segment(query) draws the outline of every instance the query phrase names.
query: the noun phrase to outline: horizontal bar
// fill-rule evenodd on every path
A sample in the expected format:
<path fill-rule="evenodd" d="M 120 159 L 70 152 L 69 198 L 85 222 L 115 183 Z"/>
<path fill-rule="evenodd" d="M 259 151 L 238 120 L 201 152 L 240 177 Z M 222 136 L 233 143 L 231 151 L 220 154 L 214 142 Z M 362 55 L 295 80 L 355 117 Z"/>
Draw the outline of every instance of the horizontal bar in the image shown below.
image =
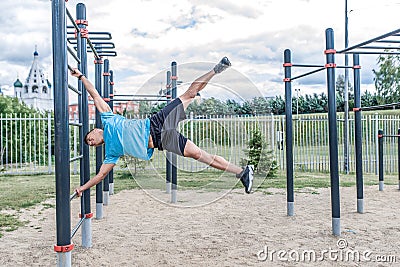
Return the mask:
<path fill-rule="evenodd" d="M 121 97 L 163 97 L 167 98 L 171 96 L 167 95 L 159 95 L 143 94 L 115 94 L 112 96 L 116 97 L 114 96 Z"/>
<path fill-rule="evenodd" d="M 115 48 L 115 44 L 112 42 L 105 42 L 93 41 L 93 40 L 94 39 L 90 38 L 92 41 L 92 44 L 96 46 L 97 45 L 104 45 L 104 48 L 110 49 Z M 77 38 L 75 37 L 68 37 L 67 39 L 68 43 L 73 45 L 77 45 Z M 78 48 L 74 47 L 75 50 Z M 89 45 L 88 48 L 90 48 Z"/>
<path fill-rule="evenodd" d="M 326 69 L 324 68 L 326 67 L 324 67 L 307 73 L 305 73 L 301 75 L 297 76 L 293 78 L 290 79 L 293 80 L 301 78 L 311 74 L 313 74 Z"/>
<path fill-rule="evenodd" d="M 92 37 L 89 39 L 96 40 L 111 40 L 112 38 L 111 33 L 109 32 L 89 32 L 89 35 L 105 35 L 108 37 Z"/>
<path fill-rule="evenodd" d="M 75 50 L 74 52 L 68 45 L 67 48 L 68 51 L 71 55 L 76 61 L 79 65 L 81 62 L 77 55 L 75 54 Z"/>
<path fill-rule="evenodd" d="M 361 107 L 360 109 L 363 111 L 370 111 L 375 110 L 384 109 L 392 107 L 400 106 L 400 102 L 396 102 L 398 103 L 393 103 L 380 105 L 367 107 Z"/>
<path fill-rule="evenodd" d="M 392 43 L 396 44 L 400 43 L 400 40 L 380 40 L 375 42 L 380 43 Z"/>
<path fill-rule="evenodd" d="M 82 224 L 85 219 L 83 216 L 78 223 L 72 231 L 71 234 L 71 239 L 72 239 L 78 230 L 79 228 Z"/>
<path fill-rule="evenodd" d="M 71 85 L 69 83 L 68 85 L 69 90 L 70 89 L 79 95 L 83 94 L 81 93 L 83 92 L 78 91 L 78 89 L 77 89 Z"/>
<path fill-rule="evenodd" d="M 96 45 L 101 45 L 101 47 L 95 48 L 98 50 L 103 49 L 111 49 L 115 48 L 115 44 L 112 42 L 92 42 L 95 46 L 96 47 Z M 71 44 L 75 44 L 76 46 L 77 42 L 70 41 L 69 43 Z M 77 40 L 74 38 L 70 38 L 70 40 Z M 74 46 L 74 49 L 77 50 L 77 48 L 78 47 Z M 91 46 L 87 46 L 88 50 L 90 47 Z"/>
<path fill-rule="evenodd" d="M 84 157 L 82 156 L 84 155 L 81 155 L 70 159 L 70 162 L 76 161 Z"/>
<path fill-rule="evenodd" d="M 400 52 L 374 52 L 358 51 L 348 51 L 350 52 L 345 52 L 342 54 L 366 54 L 379 55 L 383 54 L 390 55 L 395 55 L 400 54 Z"/>
<path fill-rule="evenodd" d="M 379 36 L 361 43 L 358 44 L 347 48 L 343 50 L 339 51 L 336 52 L 338 53 L 344 53 L 355 49 L 368 44 L 378 41 L 378 40 L 386 38 L 394 35 L 400 32 L 400 29 L 396 29 L 396 30 L 390 32 Z"/>
<path fill-rule="evenodd" d="M 115 102 L 120 101 L 122 102 L 129 101 L 141 102 L 140 101 L 146 102 L 159 101 L 159 102 L 166 101 L 170 101 L 170 99 L 111 99 L 109 100 Z"/>
<path fill-rule="evenodd" d="M 317 65 L 303 64 L 292 64 L 292 67 L 315 67 L 315 68 L 319 67 L 320 68 L 325 66 L 323 65 Z"/>
<path fill-rule="evenodd" d="M 77 24 L 76 25 L 75 21 L 72 16 L 67 7 L 66 9 L 66 13 L 68 17 L 72 23 L 74 28 L 77 30 L 79 30 L 79 28 Z"/>
<path fill-rule="evenodd" d="M 399 47 L 393 47 L 377 46 L 364 46 L 359 48 L 360 49 L 385 49 L 383 50 L 390 49 L 397 49 L 398 51 Z"/>
<path fill-rule="evenodd" d="M 70 122 L 69 121 L 69 125 L 74 126 L 82 127 L 82 123 Z"/>
<path fill-rule="evenodd" d="M 106 35 L 103 37 L 90 37 L 91 40 L 112 40 L 112 36 L 110 32 L 88 32 L 89 37 L 90 36 L 97 35 Z M 73 35 L 75 36 L 75 32 L 67 32 L 67 35 Z M 67 26 L 67 28 L 72 28 L 70 29 L 76 28 L 78 31 L 78 26 L 74 27 L 70 26 L 72 27 Z M 77 39 L 74 37 L 75 38 L 70 38 L 70 37 L 67 39 Z"/>
<path fill-rule="evenodd" d="M 100 51 L 99 50 L 98 55 L 102 56 L 106 56 L 113 57 L 117 56 L 117 52 L 115 51 Z"/>
<path fill-rule="evenodd" d="M 381 137 L 395 137 L 400 138 L 400 135 L 384 135 Z"/>

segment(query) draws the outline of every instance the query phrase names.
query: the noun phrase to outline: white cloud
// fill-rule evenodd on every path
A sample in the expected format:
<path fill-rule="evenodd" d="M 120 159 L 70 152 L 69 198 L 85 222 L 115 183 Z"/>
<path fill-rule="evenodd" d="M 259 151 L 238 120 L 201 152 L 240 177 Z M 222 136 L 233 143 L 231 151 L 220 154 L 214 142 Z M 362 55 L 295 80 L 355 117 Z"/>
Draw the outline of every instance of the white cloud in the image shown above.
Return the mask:
<path fill-rule="evenodd" d="M 271 0 L 267 1 L 221 0 L 210 1 L 196 0 L 174 0 L 170 1 L 156 0 L 97 0 L 85 2 L 90 31 L 107 31 L 112 33 L 118 57 L 109 59 L 116 78 L 116 87 L 121 93 L 137 91 L 152 77 L 168 68 L 171 61 L 176 61 L 180 64 L 195 62 L 216 62 L 224 55 L 229 56 L 236 71 L 247 77 L 264 95 L 283 94 L 283 70 L 282 65 L 284 49 L 288 48 L 292 50 L 293 61 L 300 63 L 324 64 L 324 30 L 331 26 L 335 32 L 335 46 L 339 49 L 344 47 L 344 1 L 312 0 Z M 51 1 L 43 0 L 2 0 L 0 4 L 1 10 L 6 10 L 0 19 L 0 31 L 1 35 L 0 52 L 0 85 L 7 84 L 12 85 L 18 73 L 21 80 L 25 79 L 31 63 L 34 46 L 38 45 L 41 63 L 51 76 L 52 67 L 51 42 Z M 400 6 L 397 0 L 349 0 L 349 39 L 351 45 L 395 29 L 397 24 L 396 19 Z M 376 67 L 376 56 L 361 57 L 363 83 L 371 89 L 372 79 L 371 69 Z M 323 73 L 295 82 L 296 86 L 321 90 L 325 88 L 325 77 Z M 69 0 L 66 4 L 71 13 L 75 16 L 75 7 L 81 0 Z M 180 76 L 188 83 L 195 77 L 185 74 Z M 343 56 L 337 55 L 337 64 L 343 64 Z M 305 70 L 295 69 L 292 75 L 296 75 Z M 90 59 L 89 72 L 95 72 Z M 160 76 L 157 86 L 164 82 L 164 77 Z M 236 85 L 239 90 L 245 90 L 242 85 Z M 229 83 L 229 79 L 220 79 Z M 222 91 L 220 98 L 225 97 Z M 209 90 L 215 93 L 219 90 Z M 197 75 L 202 73 L 193 71 Z"/>

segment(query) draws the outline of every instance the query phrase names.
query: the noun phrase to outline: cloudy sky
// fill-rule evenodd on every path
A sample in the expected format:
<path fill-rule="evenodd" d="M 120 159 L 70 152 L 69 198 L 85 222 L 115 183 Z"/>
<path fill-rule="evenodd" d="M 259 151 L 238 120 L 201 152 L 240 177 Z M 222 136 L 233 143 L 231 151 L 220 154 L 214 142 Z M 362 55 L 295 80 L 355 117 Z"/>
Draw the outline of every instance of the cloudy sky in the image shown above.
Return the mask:
<path fill-rule="evenodd" d="M 192 0 L 111 0 L 82 1 L 70 0 L 65 4 L 74 16 L 76 3 L 82 2 L 86 5 L 90 31 L 109 31 L 112 35 L 118 56 L 110 59 L 110 67 L 114 71 L 117 93 L 154 93 L 165 84 L 165 72 L 173 60 L 178 63 L 178 75 L 185 85 L 194 78 L 210 68 L 223 56 L 228 56 L 231 60 L 233 68 L 216 78 L 211 89 L 204 91 L 203 95 L 207 97 L 211 96 L 223 99 L 239 96 L 245 98 L 261 95 L 272 96 L 283 94 L 283 51 L 287 48 L 291 49 L 293 62 L 309 64 L 324 64 L 325 28 L 333 28 L 335 33 L 335 46 L 338 51 L 344 47 L 344 0 L 216 0 L 212 1 Z M 51 0 L 1 0 L 0 5 L 2 12 L 0 19 L 0 86 L 4 89 L 13 84 L 17 77 L 24 83 L 33 59 L 33 54 L 36 44 L 40 57 L 40 63 L 51 81 L 52 71 Z M 348 0 L 349 34 L 350 45 L 372 38 L 400 27 L 397 19 L 400 8 L 400 0 Z M 293 88 L 300 88 L 302 94 L 326 90 L 324 72 L 294 81 Z M 376 56 L 361 56 L 363 89 L 373 90 L 373 80 L 372 69 L 376 68 Z M 94 66 L 89 59 L 89 78 L 93 78 Z M 343 64 L 344 55 L 337 55 L 337 64 Z M 293 75 L 301 74 L 304 70 L 293 70 Z M 338 68 L 337 74 L 344 72 Z"/>

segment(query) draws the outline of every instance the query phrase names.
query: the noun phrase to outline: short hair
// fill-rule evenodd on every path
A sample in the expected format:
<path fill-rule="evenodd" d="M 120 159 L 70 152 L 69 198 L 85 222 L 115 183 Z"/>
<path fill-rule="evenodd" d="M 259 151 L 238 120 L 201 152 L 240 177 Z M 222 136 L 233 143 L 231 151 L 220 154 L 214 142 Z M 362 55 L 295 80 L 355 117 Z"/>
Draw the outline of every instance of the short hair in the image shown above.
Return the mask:
<path fill-rule="evenodd" d="M 94 128 L 88 132 L 87 133 L 84 138 L 84 142 L 88 145 L 89 145 L 87 140 L 87 136 L 93 131 L 97 128 Z"/>

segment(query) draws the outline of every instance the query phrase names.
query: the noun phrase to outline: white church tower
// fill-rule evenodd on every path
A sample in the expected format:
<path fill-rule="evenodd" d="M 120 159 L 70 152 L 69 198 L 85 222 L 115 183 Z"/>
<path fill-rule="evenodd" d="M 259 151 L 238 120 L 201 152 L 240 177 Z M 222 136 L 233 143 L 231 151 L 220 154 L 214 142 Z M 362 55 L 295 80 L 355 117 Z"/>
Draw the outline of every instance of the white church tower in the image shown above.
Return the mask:
<path fill-rule="evenodd" d="M 39 110 L 46 111 L 51 111 L 54 109 L 53 94 L 50 82 L 47 79 L 44 74 L 43 69 L 40 68 L 38 60 L 39 55 L 35 46 L 34 59 L 28 76 L 26 79 L 25 83 L 22 88 L 19 79 L 14 83 L 14 89 L 15 95 L 18 99 L 22 101 L 27 105 Z"/>

